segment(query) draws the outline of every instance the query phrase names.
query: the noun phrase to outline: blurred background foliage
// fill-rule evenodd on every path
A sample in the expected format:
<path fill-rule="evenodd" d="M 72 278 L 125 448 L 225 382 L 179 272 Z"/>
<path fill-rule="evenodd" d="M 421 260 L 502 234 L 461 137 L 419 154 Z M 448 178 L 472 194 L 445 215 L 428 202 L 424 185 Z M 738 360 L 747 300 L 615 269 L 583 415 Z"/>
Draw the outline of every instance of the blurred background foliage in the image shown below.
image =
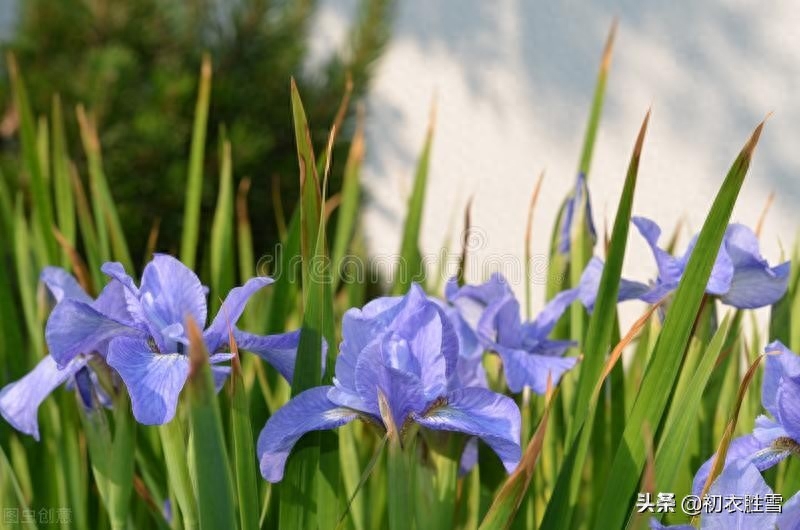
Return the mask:
<path fill-rule="evenodd" d="M 54 94 L 59 94 L 66 113 L 68 150 L 81 175 L 86 175 L 86 164 L 73 108 L 81 103 L 94 115 L 103 152 L 103 166 L 136 264 L 144 263 L 148 235 L 155 222 L 160 224 L 157 249 L 177 253 L 180 240 L 184 195 L 198 74 L 204 52 L 211 56 L 213 71 L 204 174 L 200 242 L 208 240 L 218 188 L 219 142 L 223 130 L 233 146 L 234 179 L 252 178 L 250 194 L 254 245 L 258 256 L 270 250 L 279 239 L 273 190 L 277 188 L 288 211 L 297 201 L 299 187 L 289 100 L 289 78 L 294 75 L 302 89 L 314 141 L 323 144 L 338 108 L 349 77 L 352 81 L 355 100 L 368 88 L 371 68 L 388 41 L 392 0 L 359 0 L 357 13 L 343 49 L 311 72 L 307 66 L 309 22 L 317 7 L 315 0 L 239 0 L 232 2 L 205 0 L 139 0 L 130 3 L 101 0 L 28 0 L 19 4 L 18 27 L 4 49 L 13 52 L 24 74 L 35 114 L 49 115 Z M 11 190 L 25 184 L 19 168 L 18 121 L 7 74 L 3 73 L 1 93 L 6 111 L 0 126 L 2 169 Z M 343 165 L 353 132 L 352 105 L 334 151 L 333 164 Z M 330 195 L 340 190 L 342 170 L 331 171 Z"/>

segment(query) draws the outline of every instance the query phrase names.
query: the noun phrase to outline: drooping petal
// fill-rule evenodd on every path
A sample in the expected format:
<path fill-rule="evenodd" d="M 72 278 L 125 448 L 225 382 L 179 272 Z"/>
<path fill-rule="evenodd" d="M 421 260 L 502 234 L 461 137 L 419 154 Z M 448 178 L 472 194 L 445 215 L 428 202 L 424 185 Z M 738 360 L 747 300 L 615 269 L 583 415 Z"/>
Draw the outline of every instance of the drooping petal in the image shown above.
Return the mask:
<path fill-rule="evenodd" d="M 676 286 L 683 272 L 683 268 L 680 262 L 664 250 L 658 246 L 658 240 L 661 234 L 661 229 L 655 222 L 646 218 L 636 216 L 632 218 L 632 222 L 649 245 L 652 253 L 656 262 L 659 273 L 659 281 L 672 287 Z"/>
<path fill-rule="evenodd" d="M 326 397 L 331 386 L 323 386 L 307 390 L 299 394 L 272 415 L 260 433 L 257 444 L 257 450 L 262 477 L 271 482 L 279 482 L 283 477 L 285 464 L 293 447 L 302 436 L 311 431 L 332 429 L 348 423 L 357 417 L 356 412 L 335 405 Z"/>
<path fill-rule="evenodd" d="M 202 329 L 206 326 L 207 306 L 202 284 L 196 274 L 175 258 L 164 254 L 156 254 L 152 261 L 148 263 L 143 272 L 140 293 L 143 309 L 154 337 L 158 340 L 161 330 L 172 324 L 183 324 L 187 317 L 191 317 Z"/>
<path fill-rule="evenodd" d="M 463 476 L 470 472 L 477 464 L 479 455 L 478 450 L 478 437 L 470 437 L 465 446 L 459 461 L 459 476 Z"/>
<path fill-rule="evenodd" d="M 800 378 L 800 355 L 795 354 L 779 341 L 774 341 L 766 346 L 765 350 L 766 354 L 765 368 L 762 386 L 762 403 L 764 407 L 772 416 L 777 418 L 779 414 L 777 406 L 777 398 L 778 388 L 781 381 L 786 378 Z"/>
<path fill-rule="evenodd" d="M 38 441 L 39 435 L 37 416 L 39 406 L 52 391 L 72 376 L 85 365 L 87 361 L 84 357 L 78 357 L 71 360 L 63 369 L 59 369 L 58 365 L 51 356 L 47 354 L 36 366 L 32 371 L 17 381 L 8 384 L 0 390 L 0 415 L 16 429 L 31 436 Z"/>
<path fill-rule="evenodd" d="M 776 418 L 781 425 L 786 431 L 790 438 L 796 441 L 800 441 L 800 378 L 795 378 L 785 377 L 779 382 L 776 398 L 777 410 L 778 414 Z"/>
<path fill-rule="evenodd" d="M 593 257 L 589 262 L 583 272 L 578 287 L 578 297 L 588 311 L 592 312 L 596 300 L 602 275 L 604 264 L 599 258 Z M 621 278 L 617 301 L 621 302 L 634 299 L 644 299 L 653 288 L 639 282 L 629 280 Z"/>
<path fill-rule="evenodd" d="M 517 405 L 510 398 L 482 388 L 467 388 L 454 391 L 447 395 L 445 404 L 434 408 L 423 415 L 415 415 L 413 419 L 422 426 L 430 429 L 460 432 L 478 437 L 488 444 L 500 458 L 507 472 L 512 472 L 517 466 L 521 458 L 520 435 L 521 416 Z"/>
<path fill-rule="evenodd" d="M 65 299 L 55 306 L 48 319 L 45 330 L 45 337 L 49 351 L 53 358 L 60 366 L 64 366 L 79 354 L 83 353 L 87 354 L 98 350 L 100 346 L 112 338 L 119 335 L 138 335 L 139 331 L 106 316 L 95 309 L 89 304 L 72 299 Z"/>
<path fill-rule="evenodd" d="M 250 278 L 244 285 L 232 289 L 227 296 L 210 326 L 204 333 L 204 340 L 209 350 L 213 352 L 222 344 L 228 341 L 228 328 L 235 326 L 244 310 L 249 298 L 259 290 L 275 281 L 267 277 Z"/>
<path fill-rule="evenodd" d="M 134 416 L 138 422 L 147 425 L 159 425 L 170 422 L 175 414 L 179 395 L 187 379 L 189 370 L 189 358 L 182 354 L 161 354 L 152 352 L 145 341 L 126 337 L 119 337 L 112 340 L 109 345 L 107 363 L 119 373 L 129 392 Z"/>
<path fill-rule="evenodd" d="M 649 521 L 649 525 L 651 530 L 696 530 L 696 528 L 690 524 L 672 525 L 665 525 L 655 518 L 651 518 Z"/>
<path fill-rule="evenodd" d="M 533 322 L 530 329 L 535 330 L 535 335 L 541 339 L 545 338 L 552 330 L 555 325 L 569 306 L 577 299 L 580 293 L 579 287 L 565 290 L 557 294 L 544 307 Z"/>
<path fill-rule="evenodd" d="M 40 279 L 48 288 L 57 302 L 67 299 L 74 299 L 86 303 L 91 303 L 91 299 L 88 295 L 78 283 L 75 277 L 60 267 L 49 266 L 44 268 L 40 275 Z"/>
<path fill-rule="evenodd" d="M 777 525 L 779 530 L 800 530 L 800 493 L 796 493 L 787 501 L 783 504 L 781 513 L 777 517 Z"/>
<path fill-rule="evenodd" d="M 729 446 L 726 456 L 724 469 L 738 461 L 745 461 L 754 464 L 760 472 L 775 465 L 788 456 L 788 452 L 784 450 L 776 450 L 770 446 L 774 440 L 755 436 L 751 434 L 733 439 Z M 696 495 L 700 494 L 710 473 L 715 456 L 711 456 L 698 470 L 693 480 L 692 492 Z"/>
<path fill-rule="evenodd" d="M 258 355 L 276 369 L 288 382 L 292 382 L 294 369 L 300 337 L 300 330 L 275 335 L 263 336 L 253 334 L 236 329 L 234 335 L 239 349 L 249 351 Z M 321 364 L 324 371 L 327 348 L 327 342 L 323 340 Z"/>
<path fill-rule="evenodd" d="M 726 467 L 708 491 L 710 495 L 719 495 L 722 499 L 735 495 L 741 496 L 748 495 L 764 499 L 768 494 L 772 494 L 772 490 L 766 483 L 756 466 L 749 462 L 739 460 Z M 765 529 L 774 528 L 778 516 L 774 513 L 761 513 L 753 512 L 747 513 L 743 510 L 721 510 L 702 514 L 701 521 L 703 530 L 758 529 Z"/>
<path fill-rule="evenodd" d="M 742 309 L 752 309 L 771 305 L 777 302 L 787 291 L 790 268 L 790 262 L 786 262 L 773 268 L 764 267 L 757 265 L 742 266 L 735 268 L 730 284 L 730 289 L 719 297 L 723 303 Z"/>
<path fill-rule="evenodd" d="M 578 360 L 576 357 L 565 357 L 550 355 L 537 355 L 523 350 L 503 347 L 498 345 L 495 349 L 502 359 L 504 372 L 509 390 L 515 393 L 521 392 L 525 386 L 529 386 L 535 393 L 542 394 L 546 391 L 548 376 L 552 378 L 553 384 L 557 384 L 564 373 L 574 367 Z"/>

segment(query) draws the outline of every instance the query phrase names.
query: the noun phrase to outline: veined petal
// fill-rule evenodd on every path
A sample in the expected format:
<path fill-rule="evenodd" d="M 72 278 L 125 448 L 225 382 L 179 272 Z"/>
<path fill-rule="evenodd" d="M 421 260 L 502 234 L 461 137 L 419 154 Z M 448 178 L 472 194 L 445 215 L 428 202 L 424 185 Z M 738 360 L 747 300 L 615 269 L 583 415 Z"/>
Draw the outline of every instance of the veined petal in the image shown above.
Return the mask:
<path fill-rule="evenodd" d="M 156 254 L 152 261 L 148 263 L 143 272 L 140 293 L 143 308 L 154 336 L 160 335 L 160 330 L 174 323 L 184 324 L 186 317 L 190 315 L 202 329 L 206 326 L 207 306 L 202 284 L 196 274 L 174 257 L 164 254 Z"/>
<path fill-rule="evenodd" d="M 258 355 L 276 369 L 288 382 L 292 382 L 295 363 L 300 336 L 300 330 L 275 335 L 263 336 L 253 334 L 236 329 L 233 333 L 238 346 L 242 350 L 249 351 Z M 324 372 L 328 343 L 323 339 L 322 344 L 321 366 Z"/>
<path fill-rule="evenodd" d="M 64 366 L 79 354 L 83 353 L 87 354 L 98 350 L 100 346 L 112 338 L 121 334 L 138 335 L 139 331 L 106 316 L 95 309 L 89 304 L 72 299 L 65 299 L 55 306 L 48 319 L 45 330 L 45 336 L 49 351 L 53 358 L 60 366 Z"/>
<path fill-rule="evenodd" d="M 64 299 L 74 299 L 86 303 L 91 303 L 91 299 L 72 275 L 65 270 L 59 267 L 50 266 L 44 268 L 40 275 L 40 279 L 48 288 L 57 302 L 61 302 Z"/>
<path fill-rule="evenodd" d="M 553 385 L 557 384 L 563 374 L 575 366 L 578 360 L 576 357 L 563 357 L 548 355 L 541 355 L 533 354 L 523 350 L 497 346 L 495 349 L 502 359 L 504 372 L 509 390 L 515 393 L 521 392 L 525 386 L 529 386 L 535 392 L 543 395 L 546 391 L 548 375 L 552 378 Z"/>
<path fill-rule="evenodd" d="M 39 435 L 37 416 L 39 406 L 52 391 L 72 376 L 85 365 L 87 361 L 84 357 L 77 357 L 70 361 L 63 369 L 59 369 L 55 361 L 51 356 L 47 354 L 36 366 L 32 371 L 17 381 L 7 385 L 0 390 L 0 415 L 16 429 L 31 436 L 38 441 Z"/>
<path fill-rule="evenodd" d="M 730 284 L 730 289 L 719 297 L 723 303 L 742 309 L 749 309 L 762 307 L 775 304 L 787 291 L 790 268 L 790 262 L 786 262 L 773 268 L 767 268 L 757 265 L 742 266 L 735 268 Z"/>
<path fill-rule="evenodd" d="M 446 398 L 446 404 L 435 408 L 424 415 L 415 415 L 413 419 L 422 426 L 430 429 L 460 432 L 478 437 L 488 444 L 500 458 L 507 472 L 512 472 L 517 466 L 521 458 L 520 435 L 521 416 L 518 407 L 510 398 L 482 388 L 466 388 L 453 391 Z"/>
<path fill-rule="evenodd" d="M 112 340 L 109 345 L 107 361 L 119 374 L 126 386 L 130 395 L 134 417 L 140 423 L 147 425 L 158 425 L 167 423 L 174 417 L 180 393 L 187 379 L 189 370 L 189 360 L 186 355 L 174 353 L 170 354 L 153 353 L 145 341 L 126 337 L 119 337 Z"/>
<path fill-rule="evenodd" d="M 256 277 L 248 280 L 244 285 L 232 289 L 228 294 L 214 319 L 208 329 L 204 333 L 204 340 L 209 350 L 213 352 L 222 344 L 228 341 L 228 327 L 235 326 L 244 310 L 247 303 L 251 296 L 264 287 L 275 281 L 267 277 Z"/>
<path fill-rule="evenodd" d="M 257 450 L 262 476 L 270 482 L 279 482 L 283 477 L 285 464 L 294 445 L 306 433 L 311 431 L 332 429 L 348 423 L 358 416 L 355 412 L 346 408 L 338 407 L 326 397 L 331 386 L 323 386 L 307 390 L 299 394 L 272 415 L 260 433 L 257 444 Z"/>
<path fill-rule="evenodd" d="M 756 466 L 749 462 L 739 460 L 727 466 L 712 485 L 709 491 L 709 495 L 719 495 L 723 498 L 733 495 L 749 495 L 762 498 L 773 492 L 766 483 Z M 705 513 L 701 516 L 702 530 L 758 529 L 774 528 L 778 516 L 774 513 L 746 513 L 742 510 L 724 510 Z"/>

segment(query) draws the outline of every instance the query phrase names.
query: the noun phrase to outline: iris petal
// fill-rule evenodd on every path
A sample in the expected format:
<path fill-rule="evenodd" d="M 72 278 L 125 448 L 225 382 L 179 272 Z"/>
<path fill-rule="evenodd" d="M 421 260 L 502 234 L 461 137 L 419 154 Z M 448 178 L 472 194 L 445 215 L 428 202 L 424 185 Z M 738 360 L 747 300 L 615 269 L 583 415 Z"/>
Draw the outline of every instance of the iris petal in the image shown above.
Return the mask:
<path fill-rule="evenodd" d="M 147 425 L 158 425 L 170 422 L 175 414 L 179 395 L 187 379 L 189 371 L 189 358 L 182 354 L 161 354 L 152 352 L 144 341 L 127 337 L 117 337 L 110 342 L 107 361 L 119 374 L 129 391 L 134 415 L 138 422 Z"/>
<path fill-rule="evenodd" d="M 204 333 L 204 339 L 209 350 L 213 352 L 222 344 L 226 342 L 228 337 L 228 326 L 235 326 L 244 310 L 247 303 L 251 296 L 264 287 L 273 283 L 273 279 L 266 277 L 258 277 L 249 279 L 244 285 L 232 289 L 228 294 L 214 319 L 209 327 Z"/>
<path fill-rule="evenodd" d="M 299 394 L 272 415 L 258 437 L 257 450 L 262 476 L 270 482 L 277 482 L 282 479 L 286 462 L 293 447 L 304 434 L 311 431 L 332 429 L 348 423 L 358 416 L 354 411 L 337 406 L 327 398 L 327 393 L 332 387 L 323 386 L 307 390 Z"/>
<path fill-rule="evenodd" d="M 415 416 L 414 420 L 422 426 L 430 429 L 460 432 L 478 437 L 488 444 L 500 458 L 506 470 L 510 473 L 516 468 L 521 458 L 520 435 L 520 412 L 514 401 L 507 397 L 483 388 L 467 388 L 454 391 L 447 395 L 445 405 L 435 408 L 423 416 Z"/>
<path fill-rule="evenodd" d="M 7 385 L 0 390 L 0 413 L 15 429 L 30 435 L 38 441 L 39 435 L 37 416 L 39 406 L 52 391 L 72 376 L 85 365 L 87 361 L 84 357 L 77 357 L 70 361 L 64 368 L 60 369 L 52 357 L 48 354 L 36 366 L 32 371 L 20 379 Z"/>

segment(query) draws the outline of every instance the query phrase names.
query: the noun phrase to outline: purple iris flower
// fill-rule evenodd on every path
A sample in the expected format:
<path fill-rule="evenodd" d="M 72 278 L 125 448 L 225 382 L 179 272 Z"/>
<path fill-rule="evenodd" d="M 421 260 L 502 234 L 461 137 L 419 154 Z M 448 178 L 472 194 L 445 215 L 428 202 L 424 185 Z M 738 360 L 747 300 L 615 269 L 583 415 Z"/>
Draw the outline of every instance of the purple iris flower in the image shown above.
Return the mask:
<path fill-rule="evenodd" d="M 796 494 L 783 505 L 781 513 L 769 513 L 765 510 L 747 512 L 743 509 L 737 510 L 711 510 L 700 515 L 701 530 L 750 529 L 770 529 L 776 527 L 780 530 L 795 530 L 800 527 L 800 494 Z M 774 492 L 766 483 L 758 469 L 753 463 L 746 460 L 739 460 L 726 467 L 710 488 L 708 494 L 712 496 L 719 496 L 723 499 L 733 496 L 748 496 L 760 498 L 762 502 Z M 655 530 L 667 529 L 688 530 L 695 528 L 690 525 L 676 525 L 666 526 L 652 518 L 650 527 Z"/>
<path fill-rule="evenodd" d="M 570 289 L 560 293 L 553 298 L 533 321 L 522 322 L 519 303 L 511 292 L 490 304 L 483 313 L 478 324 L 478 334 L 486 350 L 497 353 L 501 358 L 508 387 L 513 393 L 521 392 L 526 385 L 537 393 L 543 395 L 546 391 L 548 376 L 552 378 L 553 384 L 557 384 L 564 373 L 574 367 L 578 360 L 576 357 L 563 357 L 568 348 L 576 344 L 572 341 L 549 340 L 548 336 L 563 313 L 578 296 L 578 289 Z"/>
<path fill-rule="evenodd" d="M 488 388 L 486 375 L 482 362 L 486 349 L 478 334 L 478 327 L 481 319 L 487 307 L 512 293 L 506 280 L 500 273 L 495 273 L 484 284 L 459 286 L 456 278 L 450 278 L 445 287 L 445 296 L 447 303 L 439 303 L 453 326 L 459 339 L 459 357 L 457 365 L 457 374 L 462 386 L 477 386 Z"/>
<path fill-rule="evenodd" d="M 787 288 L 790 265 L 788 261 L 774 267 L 770 266 L 760 253 L 757 237 L 753 231 L 741 224 L 729 224 L 706 287 L 706 294 L 718 297 L 725 304 L 742 309 L 752 309 L 774 304 L 783 296 Z M 657 265 L 658 273 L 656 280 L 649 285 L 623 279 L 620 286 L 619 301 L 638 299 L 653 304 L 677 288 L 697 240 L 695 236 L 682 256 L 673 256 L 657 245 L 662 231 L 654 221 L 641 217 L 634 217 L 632 221 L 650 247 Z M 581 281 L 581 298 L 587 309 L 593 307 L 602 271 L 603 262 L 594 257 L 587 266 Z"/>
<path fill-rule="evenodd" d="M 763 415 L 757 417 L 753 433 L 734 439 L 731 443 L 726 455 L 725 467 L 742 460 L 753 463 L 758 470 L 763 471 L 775 465 L 792 454 L 800 455 L 800 356 L 790 351 L 778 340 L 766 346 L 767 355 L 762 390 L 762 404 L 773 418 Z M 713 456 L 701 466 L 693 480 L 693 492 L 701 491 L 710 472 L 713 461 Z"/>
<path fill-rule="evenodd" d="M 140 288 L 118 262 L 103 264 L 102 271 L 112 279 L 104 291 L 110 291 L 110 295 L 93 302 L 86 296 L 66 296 L 53 310 L 46 325 L 45 336 L 52 358 L 60 368 L 65 368 L 82 355 L 96 351 L 119 375 L 129 391 L 135 418 L 142 424 L 162 424 L 170 421 L 175 414 L 178 398 L 189 374 L 189 362 L 186 352 L 188 341 L 184 328 L 185 319 L 190 318 L 205 328 L 207 316 L 206 290 L 195 273 L 170 255 L 156 254 L 151 262 L 144 268 Z M 273 282 L 269 277 L 259 277 L 248 280 L 243 286 L 233 289 L 225 299 L 219 312 L 203 334 L 217 388 L 221 388 L 230 371 L 230 367 L 221 365 L 232 357 L 228 345 L 229 325 L 240 348 L 257 353 L 276 367 L 281 374 L 291 380 L 299 334 L 295 332 L 267 337 L 263 337 L 240 331 L 235 326 L 249 298 L 258 290 Z"/>
<path fill-rule="evenodd" d="M 580 206 L 585 195 L 584 212 L 584 219 L 587 224 L 593 246 L 597 239 L 596 229 L 593 220 L 591 203 L 585 176 L 581 171 L 577 178 L 574 190 L 570 195 L 565 205 L 559 231 L 558 252 L 562 254 L 568 254 L 571 248 L 572 226 L 575 221 L 576 211 Z"/>
<path fill-rule="evenodd" d="M 134 318 L 133 325 L 126 330 L 116 330 L 108 344 L 107 363 L 116 370 L 128 389 L 135 418 L 142 424 L 155 425 L 167 423 L 174 417 L 180 393 L 188 377 L 190 364 L 187 352 L 189 342 L 184 329 L 185 320 L 190 317 L 204 329 L 203 340 L 210 354 L 209 360 L 217 388 L 221 388 L 232 368 L 219 365 L 233 357 L 229 350 L 229 327 L 240 348 L 257 353 L 273 365 L 285 377 L 291 381 L 299 332 L 263 337 L 244 332 L 235 327 L 250 297 L 257 291 L 273 282 L 269 277 L 255 277 L 230 291 L 216 316 L 206 329 L 207 312 L 206 291 L 196 274 L 176 259 L 168 255 L 158 254 L 144 269 L 140 288 L 136 286 L 133 280 L 118 263 L 108 263 L 103 266 L 104 272 L 125 286 L 125 304 Z"/>
<path fill-rule="evenodd" d="M 380 297 L 360 309 L 351 309 L 344 315 L 342 327 L 343 338 L 336 364 L 334 385 L 309 389 L 296 396 L 270 418 L 258 438 L 258 453 L 262 475 L 273 483 L 282 479 L 286 461 L 292 448 L 302 435 L 310 431 L 336 428 L 359 417 L 380 426 L 396 425 L 402 435 L 413 422 L 428 429 L 459 432 L 480 437 L 496 452 L 509 472 L 516 467 L 521 456 L 520 437 L 520 412 L 513 400 L 484 388 L 461 386 L 457 376 L 459 342 L 452 324 L 437 304 L 431 301 L 418 285 L 414 284 L 404 297 Z M 379 400 L 386 402 L 382 414 Z"/>
<path fill-rule="evenodd" d="M 39 435 L 37 416 L 39 405 L 60 385 L 65 384 L 77 390 L 84 406 L 90 409 L 96 396 L 102 405 L 110 404 L 108 398 L 97 383 L 97 377 L 89 363 L 91 351 L 73 356 L 65 365 L 59 366 L 53 356 L 48 354 L 26 375 L 20 379 L 7 385 L 0 390 L 0 415 L 17 430 L 32 436 L 38 441 Z M 109 283 L 94 301 L 79 285 L 72 275 L 59 267 L 47 267 L 42 272 L 41 279 L 53 296 L 58 307 L 71 301 L 77 301 L 96 311 L 112 315 L 122 320 L 126 319 L 125 309 L 115 302 L 121 294 L 121 285 L 116 282 Z"/>

